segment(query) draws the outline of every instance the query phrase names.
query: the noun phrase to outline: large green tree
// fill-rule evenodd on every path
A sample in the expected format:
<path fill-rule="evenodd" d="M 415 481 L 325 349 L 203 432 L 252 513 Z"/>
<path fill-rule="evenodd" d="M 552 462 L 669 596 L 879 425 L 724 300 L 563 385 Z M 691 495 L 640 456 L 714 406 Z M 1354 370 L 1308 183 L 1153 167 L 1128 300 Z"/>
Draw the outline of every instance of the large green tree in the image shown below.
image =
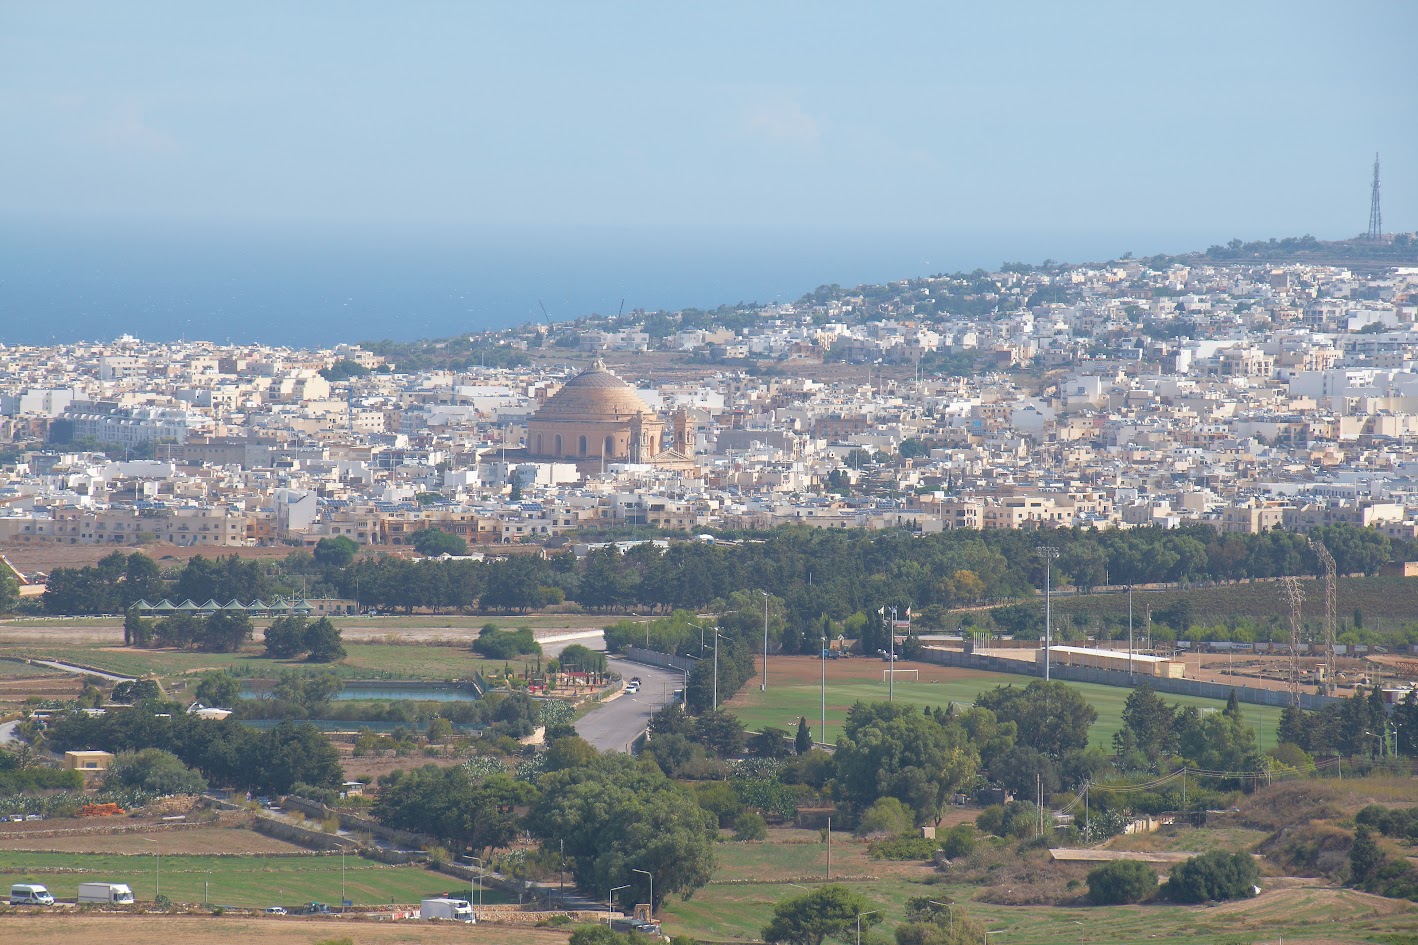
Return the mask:
<path fill-rule="evenodd" d="M 858 928 L 867 929 L 883 921 L 882 912 L 860 894 L 843 885 L 831 884 L 783 901 L 775 906 L 772 920 L 762 931 L 763 941 L 774 945 L 821 945 L 828 937 L 844 941 L 851 941 Z"/>
<path fill-rule="evenodd" d="M 532 802 L 537 793 L 532 786 L 505 774 L 476 777 L 465 767 L 442 768 L 429 764 L 423 768 L 396 772 L 381 779 L 380 796 L 373 812 L 382 823 L 400 829 L 431 834 L 457 849 L 471 849 L 479 852 L 508 845 L 521 828 L 521 820 L 515 810 Z"/>
<path fill-rule="evenodd" d="M 937 823 L 950 796 L 973 781 L 980 761 L 962 726 L 937 712 L 923 713 L 916 707 L 897 703 L 858 703 L 849 710 L 843 734 L 838 740 L 835 758 L 838 792 L 856 811 L 863 811 L 880 797 L 895 797 L 910 807 L 919 823 Z"/>
<path fill-rule="evenodd" d="M 319 564 L 326 567 L 343 568 L 352 563 L 359 548 L 358 543 L 346 536 L 322 537 L 313 549 L 313 559 Z"/>
<path fill-rule="evenodd" d="M 1122 714 L 1123 727 L 1114 737 L 1114 746 L 1121 752 L 1134 751 L 1141 752 L 1150 763 L 1156 763 L 1160 758 L 1176 753 L 1177 741 L 1174 708 L 1145 683 L 1129 693 Z"/>
<path fill-rule="evenodd" d="M 540 781 L 540 799 L 529 814 L 528 825 L 547 850 L 566 852 L 579 888 L 597 894 L 626 881 L 637 868 L 653 873 L 656 904 L 675 892 L 687 898 L 710 880 L 715 860 L 713 845 L 717 834 L 717 818 L 702 809 L 689 792 L 668 779 L 654 763 L 616 754 L 596 756 L 588 765 L 545 774 Z"/>
<path fill-rule="evenodd" d="M 453 556 L 462 556 L 467 554 L 467 542 L 462 538 L 437 528 L 425 528 L 414 533 L 411 537 L 416 550 L 425 557 L 435 557 L 445 554 Z"/>
<path fill-rule="evenodd" d="M 976 700 L 976 705 L 993 711 L 1000 722 L 1013 722 L 1017 728 L 1017 743 L 1027 745 L 1057 760 L 1070 750 L 1087 747 L 1089 729 L 1097 719 L 1097 712 L 1076 689 L 1064 683 L 1036 680 L 1023 687 L 1001 686 L 981 694 Z"/>
<path fill-rule="evenodd" d="M 122 752 L 116 756 L 105 777 L 105 786 L 114 789 L 130 788 L 159 795 L 180 794 L 199 794 L 207 790 L 207 784 L 200 774 L 190 768 L 171 752 L 156 748 L 147 748 L 136 751 Z"/>

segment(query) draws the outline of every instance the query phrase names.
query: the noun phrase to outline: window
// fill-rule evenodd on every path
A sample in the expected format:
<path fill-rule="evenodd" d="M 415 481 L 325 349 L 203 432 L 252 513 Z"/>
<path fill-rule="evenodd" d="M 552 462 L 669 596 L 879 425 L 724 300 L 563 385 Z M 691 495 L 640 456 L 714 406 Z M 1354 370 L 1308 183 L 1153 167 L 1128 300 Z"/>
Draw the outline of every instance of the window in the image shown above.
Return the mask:
<path fill-rule="evenodd" d="M 608 435 L 605 439 L 603 447 L 603 456 L 615 456 L 615 445 L 613 437 Z"/>
<path fill-rule="evenodd" d="M 579 454 L 586 457 L 588 449 L 588 441 L 586 435 L 579 436 Z"/>
<path fill-rule="evenodd" d="M 554 442 L 554 455 L 559 456 L 563 455 L 563 446 L 562 435 L 556 434 Z"/>

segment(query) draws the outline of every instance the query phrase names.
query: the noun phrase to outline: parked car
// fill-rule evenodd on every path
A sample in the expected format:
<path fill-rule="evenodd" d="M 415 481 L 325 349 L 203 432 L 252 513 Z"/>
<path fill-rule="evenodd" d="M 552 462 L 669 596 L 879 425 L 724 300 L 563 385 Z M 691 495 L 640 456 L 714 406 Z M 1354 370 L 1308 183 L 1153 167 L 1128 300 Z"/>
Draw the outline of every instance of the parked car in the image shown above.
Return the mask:
<path fill-rule="evenodd" d="M 284 907 L 278 906 L 273 906 L 265 909 L 264 912 L 267 915 L 287 915 L 288 911 Z"/>

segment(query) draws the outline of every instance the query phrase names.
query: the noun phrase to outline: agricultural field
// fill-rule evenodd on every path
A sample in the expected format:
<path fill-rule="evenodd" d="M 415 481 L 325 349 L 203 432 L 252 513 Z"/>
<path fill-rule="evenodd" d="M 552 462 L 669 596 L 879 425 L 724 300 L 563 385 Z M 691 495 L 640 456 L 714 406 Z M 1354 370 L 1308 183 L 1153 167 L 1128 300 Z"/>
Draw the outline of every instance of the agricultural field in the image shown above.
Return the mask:
<path fill-rule="evenodd" d="M 0 645 L 0 656 L 15 658 L 50 659 L 71 662 L 120 675 L 135 676 L 155 674 L 166 680 L 208 670 L 228 669 L 241 676 L 270 677 L 291 669 L 330 671 L 346 677 L 443 680 L 454 678 L 469 678 L 476 672 L 502 668 L 504 661 L 486 661 L 474 655 L 468 647 L 421 644 L 346 642 L 347 659 L 337 664 L 309 664 L 299 660 L 266 659 L 256 647 L 229 654 L 164 649 L 152 650 L 115 646 L 46 644 Z M 7 674 L 20 663 L 0 661 Z"/>
<path fill-rule="evenodd" d="M 214 916 L 167 916 L 82 913 L 30 913 L 0 916 L 0 939 L 19 942 L 42 942 L 48 945 L 149 945 L 180 942 L 184 945 L 231 945 L 235 943 L 258 943 L 262 945 L 306 945 L 323 940 L 347 938 L 361 945 L 423 945 L 427 943 L 457 942 L 461 945 L 565 945 L 568 933 L 554 930 L 494 925 L 464 926 L 460 924 L 410 921 L 394 923 L 330 918 Z"/>
<path fill-rule="evenodd" d="M 46 820 L 38 824 L 11 824 L 0 827 L 0 850 L 152 855 L 155 842 L 167 854 L 201 854 L 224 855 L 253 854 L 307 854 L 305 848 L 248 829 L 215 826 L 176 830 L 154 830 L 150 832 L 101 833 L 79 826 L 58 836 L 34 836 L 52 833 L 66 823 L 85 825 L 91 820 Z M 23 829 L 32 826 L 47 828 L 40 830 Z"/>
<path fill-rule="evenodd" d="M 742 720 L 754 732 L 768 725 L 791 729 L 802 715 L 814 729 L 814 738 L 820 740 L 821 694 L 821 661 L 815 657 L 773 657 L 770 662 L 768 692 L 762 692 L 752 680 L 725 706 Z M 920 681 L 908 681 L 898 672 L 895 684 L 895 700 L 922 706 L 945 706 L 949 701 L 969 706 L 981 692 L 1003 685 L 1027 686 L 1032 677 L 914 662 L 897 662 L 898 669 L 918 670 Z M 875 659 L 855 658 L 827 661 L 827 740 L 832 741 L 841 733 L 846 714 L 855 702 L 886 701 L 888 688 L 881 675 L 887 664 Z M 1099 716 L 1090 732 L 1090 744 L 1111 749 L 1113 734 L 1120 730 L 1122 709 L 1131 690 L 1127 688 L 1069 682 L 1094 706 Z M 1256 729 L 1262 749 L 1274 746 L 1281 711 L 1276 707 L 1242 704 L 1243 718 Z M 1223 701 L 1163 693 L 1161 698 L 1178 705 L 1195 705 L 1204 710 L 1225 708 Z"/>
<path fill-rule="evenodd" d="M 392 866 L 353 856 L 325 855 L 210 855 L 162 854 L 164 844 L 181 842 L 163 835 L 145 843 L 147 853 L 124 854 L 0 851 L 0 883 L 43 882 L 58 899 L 74 900 L 80 882 L 107 881 L 129 883 L 139 901 L 152 900 L 159 890 L 175 902 L 256 908 L 278 905 L 289 907 L 316 900 L 338 906 L 343 893 L 358 906 L 417 903 L 420 899 L 450 893 L 461 896 L 469 891 L 464 881 L 416 866 Z M 504 893 L 484 889 L 483 902 L 488 904 L 509 901 Z"/>
<path fill-rule="evenodd" d="M 1004 935 L 1000 941 L 1025 945 L 1054 945 L 1074 941 L 1153 945 L 1172 942 L 1193 945 L 1227 945 L 1234 942 L 1277 942 L 1281 938 L 1320 945 L 1409 940 L 1382 936 L 1418 935 L 1418 905 L 1325 886 L 1319 880 L 1268 879 L 1259 899 L 1213 906 L 1150 905 L 1111 907 L 1068 905 L 1000 905 L 971 900 L 983 891 L 978 885 L 955 882 L 924 865 L 883 863 L 866 859 L 863 844 L 848 837 L 834 838 L 833 879 L 861 894 L 883 913 L 885 922 L 875 933 L 888 932 L 904 918 L 906 899 L 921 896 L 956 904 L 988 929 Z M 825 875 L 809 876 L 824 865 L 823 848 L 815 831 L 775 831 L 765 843 L 726 843 L 719 848 L 719 865 L 713 881 L 687 901 L 671 900 L 662 911 L 666 932 L 721 942 L 757 941 L 777 902 L 796 896 L 825 881 Z M 1224 837 L 1211 842 L 1193 837 L 1189 845 L 1228 847 Z M 1006 875 L 1001 874 L 1000 882 L 1025 881 L 1028 874 Z M 807 853 L 814 845 L 820 849 L 816 857 Z M 1079 888 L 1065 895 L 1070 898 L 1084 892 Z"/>
<path fill-rule="evenodd" d="M 1135 590 L 1133 597 L 1135 627 L 1141 625 L 1146 607 L 1155 612 L 1184 597 L 1191 602 L 1196 625 L 1224 624 L 1231 618 L 1251 619 L 1262 623 L 1273 619 L 1288 628 L 1289 611 L 1276 581 L 1260 581 L 1185 589 Z M 1418 610 L 1418 579 L 1397 577 L 1343 577 L 1338 582 L 1338 615 L 1342 630 L 1351 623 L 1356 609 L 1361 613 L 1365 627 L 1384 629 L 1413 623 Z M 1052 603 L 1056 619 L 1064 626 L 1076 613 L 1091 618 L 1126 622 L 1129 596 L 1124 592 L 1114 592 L 1055 596 Z M 1324 596 L 1316 581 L 1300 581 L 1305 594 L 1301 615 L 1308 624 L 1320 625 Z"/>

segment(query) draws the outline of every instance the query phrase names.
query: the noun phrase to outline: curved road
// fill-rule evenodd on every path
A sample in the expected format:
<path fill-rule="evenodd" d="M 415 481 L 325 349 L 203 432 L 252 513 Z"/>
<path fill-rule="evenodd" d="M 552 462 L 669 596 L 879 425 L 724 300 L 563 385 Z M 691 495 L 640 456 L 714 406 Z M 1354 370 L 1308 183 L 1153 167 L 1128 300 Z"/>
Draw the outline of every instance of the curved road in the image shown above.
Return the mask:
<path fill-rule="evenodd" d="M 595 709 L 576 722 L 576 729 L 582 737 L 600 751 L 628 751 L 628 745 L 646 729 L 654 712 L 673 699 L 674 690 L 684 685 L 684 674 L 657 668 L 616 658 L 609 658 L 610 670 L 621 675 L 627 680 L 638 675 L 642 681 L 641 691 L 636 695 L 624 694 Z"/>

